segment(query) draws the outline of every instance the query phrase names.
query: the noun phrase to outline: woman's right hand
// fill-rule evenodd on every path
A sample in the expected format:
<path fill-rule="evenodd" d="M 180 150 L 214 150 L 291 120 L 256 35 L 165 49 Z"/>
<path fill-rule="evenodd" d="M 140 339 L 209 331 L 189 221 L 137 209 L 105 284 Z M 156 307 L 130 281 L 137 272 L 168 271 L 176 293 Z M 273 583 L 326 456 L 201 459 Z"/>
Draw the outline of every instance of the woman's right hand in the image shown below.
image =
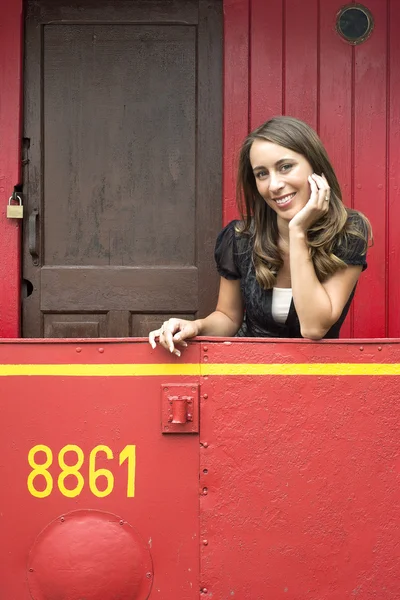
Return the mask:
<path fill-rule="evenodd" d="M 164 322 L 162 326 L 158 329 L 151 331 L 149 335 L 149 342 L 153 349 L 155 349 L 158 341 L 159 344 L 166 349 L 177 356 L 181 356 L 181 352 L 175 347 L 176 344 L 184 347 L 188 346 L 185 340 L 199 335 L 199 326 L 198 322 L 175 318 L 171 318 Z"/>

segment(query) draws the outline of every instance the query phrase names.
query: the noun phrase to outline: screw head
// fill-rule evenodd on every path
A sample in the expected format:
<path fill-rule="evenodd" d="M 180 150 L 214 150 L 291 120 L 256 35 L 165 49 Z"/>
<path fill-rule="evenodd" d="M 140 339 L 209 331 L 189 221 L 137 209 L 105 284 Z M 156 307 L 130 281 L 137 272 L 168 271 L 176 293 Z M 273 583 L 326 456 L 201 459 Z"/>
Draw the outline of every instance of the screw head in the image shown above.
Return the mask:
<path fill-rule="evenodd" d="M 202 395 L 204 396 L 203 397 L 204 399 L 208 399 L 208 394 L 206 393 Z"/>
<path fill-rule="evenodd" d="M 208 544 L 208 540 L 204 539 L 206 540 L 203 540 L 203 545 L 207 546 Z"/>

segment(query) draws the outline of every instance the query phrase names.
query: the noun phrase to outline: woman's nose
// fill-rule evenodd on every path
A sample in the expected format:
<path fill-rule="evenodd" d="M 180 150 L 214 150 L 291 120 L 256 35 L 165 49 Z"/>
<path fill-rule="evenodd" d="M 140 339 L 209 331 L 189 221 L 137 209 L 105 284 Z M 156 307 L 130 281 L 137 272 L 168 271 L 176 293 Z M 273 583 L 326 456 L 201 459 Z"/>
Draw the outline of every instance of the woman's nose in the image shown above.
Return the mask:
<path fill-rule="evenodd" d="M 275 194 L 278 192 L 283 189 L 284 185 L 280 178 L 278 174 L 272 174 L 271 172 L 270 177 L 269 186 L 271 194 Z"/>

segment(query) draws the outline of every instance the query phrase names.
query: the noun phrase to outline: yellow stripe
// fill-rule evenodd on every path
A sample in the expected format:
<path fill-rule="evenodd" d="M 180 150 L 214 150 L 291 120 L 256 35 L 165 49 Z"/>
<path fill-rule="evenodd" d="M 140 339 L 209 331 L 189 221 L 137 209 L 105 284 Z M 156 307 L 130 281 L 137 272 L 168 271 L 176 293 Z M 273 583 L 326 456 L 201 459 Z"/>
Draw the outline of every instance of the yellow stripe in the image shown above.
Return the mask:
<path fill-rule="evenodd" d="M 375 375 L 386 376 L 400 375 L 400 364 L 351 363 L 281 364 L 188 364 L 179 363 L 175 364 L 50 364 L 0 365 L 0 376 L 53 376 L 92 377 L 102 376 L 111 377 L 160 376 L 193 376 L 208 375 L 225 376 L 240 375 L 257 376 L 268 375 L 291 376 L 371 376 Z"/>

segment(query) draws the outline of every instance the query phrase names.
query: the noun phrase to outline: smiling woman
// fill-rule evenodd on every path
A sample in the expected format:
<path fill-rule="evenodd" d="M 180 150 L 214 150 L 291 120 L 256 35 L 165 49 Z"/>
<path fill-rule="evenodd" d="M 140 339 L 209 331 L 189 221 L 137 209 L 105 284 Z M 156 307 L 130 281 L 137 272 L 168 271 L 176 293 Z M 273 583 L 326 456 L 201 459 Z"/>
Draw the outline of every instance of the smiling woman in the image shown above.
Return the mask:
<path fill-rule="evenodd" d="M 368 241 L 373 238 L 369 222 L 361 213 L 344 207 L 339 182 L 319 137 L 306 123 L 290 117 L 277 117 L 268 121 L 247 136 L 240 152 L 237 195 L 241 219 L 229 223 L 218 236 L 215 253 L 217 268 L 221 278 L 217 310 L 204 319 L 193 321 L 170 319 L 159 329 L 150 333 L 149 340 L 154 348 L 157 340 L 163 346 L 179 356 L 177 345 L 186 346 L 185 340 L 197 335 L 307 338 L 312 339 L 337 338 L 351 303 L 359 276 L 367 268 L 366 257 Z"/>

